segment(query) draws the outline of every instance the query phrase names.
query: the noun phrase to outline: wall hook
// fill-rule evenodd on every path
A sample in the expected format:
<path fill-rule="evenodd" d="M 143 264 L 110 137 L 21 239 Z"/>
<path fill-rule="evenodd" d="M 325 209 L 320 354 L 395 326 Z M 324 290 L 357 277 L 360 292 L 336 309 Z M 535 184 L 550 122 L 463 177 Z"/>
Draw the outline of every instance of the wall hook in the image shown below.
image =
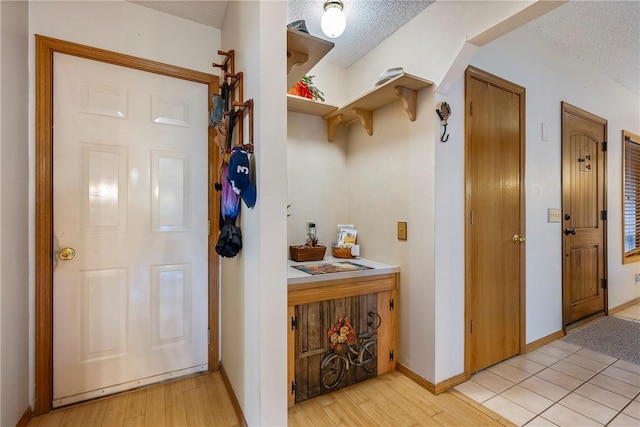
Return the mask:
<path fill-rule="evenodd" d="M 441 137 L 441 142 L 447 142 L 449 137 L 446 133 L 446 129 L 448 124 L 447 120 L 451 114 L 451 108 L 447 102 L 439 102 L 436 107 L 436 111 L 438 115 L 441 120 L 442 125 L 444 126 L 443 133 Z"/>
<path fill-rule="evenodd" d="M 444 122 L 444 126 L 443 133 L 441 137 L 441 142 L 447 142 L 449 137 L 449 134 L 448 136 L 447 134 L 445 138 L 446 131 L 447 125 L 445 120 Z"/>

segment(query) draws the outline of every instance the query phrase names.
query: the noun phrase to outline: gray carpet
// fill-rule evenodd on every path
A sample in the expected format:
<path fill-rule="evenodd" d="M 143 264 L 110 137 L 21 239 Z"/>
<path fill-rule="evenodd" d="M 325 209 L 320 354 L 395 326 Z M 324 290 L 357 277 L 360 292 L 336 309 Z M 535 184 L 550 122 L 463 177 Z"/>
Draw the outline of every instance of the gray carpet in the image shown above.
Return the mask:
<path fill-rule="evenodd" d="M 619 317 L 608 316 L 594 323 L 574 332 L 569 333 L 566 337 L 562 338 L 562 340 L 588 349 L 636 364 L 640 365 L 640 323 L 618 318 Z"/>

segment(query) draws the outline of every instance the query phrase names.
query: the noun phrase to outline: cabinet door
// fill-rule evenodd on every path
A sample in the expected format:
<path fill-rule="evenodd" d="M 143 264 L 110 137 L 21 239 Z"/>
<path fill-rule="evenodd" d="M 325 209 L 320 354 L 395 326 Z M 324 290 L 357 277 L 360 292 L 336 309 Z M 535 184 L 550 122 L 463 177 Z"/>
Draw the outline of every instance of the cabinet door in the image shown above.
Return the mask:
<path fill-rule="evenodd" d="M 288 376 L 288 406 L 290 407 L 295 404 L 295 352 L 295 336 L 296 334 L 293 325 L 296 313 L 295 306 L 288 306 L 287 321 L 287 355 L 288 360 L 287 364 Z"/>
<path fill-rule="evenodd" d="M 391 291 L 381 292 L 376 294 L 377 300 L 377 312 L 380 317 L 380 327 L 377 329 L 378 341 L 377 375 L 381 375 L 395 369 L 397 357 L 396 351 L 397 319 L 397 304 L 396 291 Z"/>
<path fill-rule="evenodd" d="M 371 294 L 311 303 L 295 306 L 295 313 L 297 328 L 295 333 L 293 358 L 294 356 L 296 392 L 295 399 L 296 403 L 330 391 L 323 386 L 321 379 L 321 368 L 322 360 L 333 353 L 327 332 L 340 318 L 349 317 L 356 334 L 367 332 L 375 336 L 383 325 L 380 321 L 380 328 L 376 329 L 377 323 L 376 316 L 368 313 L 377 313 L 377 307 L 378 299 L 376 294 Z M 338 386 L 333 390 L 376 376 L 377 372 L 368 372 L 353 363 L 349 368 L 345 370 L 344 377 Z M 354 344 L 353 348 L 357 350 L 359 344 Z M 353 359 L 357 359 L 357 355 L 352 354 Z"/>

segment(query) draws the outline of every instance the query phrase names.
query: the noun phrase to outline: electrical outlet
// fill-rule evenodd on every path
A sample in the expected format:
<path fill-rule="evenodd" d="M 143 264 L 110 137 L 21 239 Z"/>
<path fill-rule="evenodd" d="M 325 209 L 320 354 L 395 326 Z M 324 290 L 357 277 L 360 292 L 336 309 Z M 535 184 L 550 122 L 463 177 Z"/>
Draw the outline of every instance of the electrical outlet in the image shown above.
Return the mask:
<path fill-rule="evenodd" d="M 640 274 L 636 274 L 635 277 L 635 281 L 636 283 L 640 283 Z"/>
<path fill-rule="evenodd" d="M 559 209 L 555 209 L 549 208 L 548 211 L 548 223 L 557 223 L 561 222 L 561 210 Z"/>
<path fill-rule="evenodd" d="M 407 222 L 398 222 L 397 225 L 397 236 L 398 240 L 407 240 Z"/>

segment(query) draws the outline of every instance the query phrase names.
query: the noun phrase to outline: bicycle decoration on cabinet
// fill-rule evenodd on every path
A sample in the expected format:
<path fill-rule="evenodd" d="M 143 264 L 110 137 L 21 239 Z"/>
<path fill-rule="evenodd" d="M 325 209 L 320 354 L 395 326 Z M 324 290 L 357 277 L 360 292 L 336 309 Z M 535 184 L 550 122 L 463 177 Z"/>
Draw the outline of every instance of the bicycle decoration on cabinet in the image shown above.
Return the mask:
<path fill-rule="evenodd" d="M 327 330 L 327 335 L 330 341 L 331 352 L 324 356 L 321 362 L 321 382 L 324 388 L 328 390 L 334 389 L 341 383 L 347 370 L 354 366 L 363 368 L 368 373 L 374 373 L 377 369 L 377 335 L 366 331 L 357 335 L 357 336 L 348 316 L 338 318 L 337 323 Z M 380 315 L 371 311 L 367 315 L 373 320 L 366 323 L 370 328 L 377 329 L 381 323 Z"/>

